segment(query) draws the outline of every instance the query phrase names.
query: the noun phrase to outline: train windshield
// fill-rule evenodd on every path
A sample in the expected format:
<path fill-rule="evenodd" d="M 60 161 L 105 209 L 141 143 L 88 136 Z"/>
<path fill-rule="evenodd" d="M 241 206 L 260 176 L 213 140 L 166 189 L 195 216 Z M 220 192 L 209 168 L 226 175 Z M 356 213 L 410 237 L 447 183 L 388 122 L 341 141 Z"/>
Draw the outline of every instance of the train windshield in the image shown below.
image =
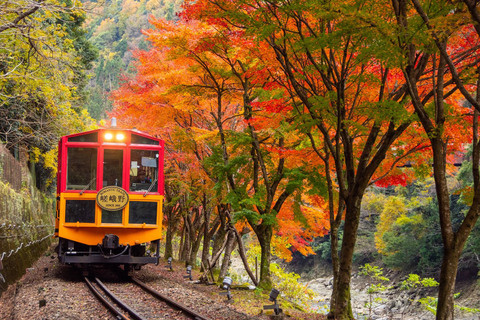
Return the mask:
<path fill-rule="evenodd" d="M 130 191 L 139 192 L 158 192 L 158 170 L 159 152 L 150 150 L 131 150 L 130 171 Z"/>
<path fill-rule="evenodd" d="M 67 190 L 95 190 L 96 186 L 95 179 L 96 181 L 97 149 L 93 148 L 68 148 L 67 167 Z"/>
<path fill-rule="evenodd" d="M 122 187 L 123 167 L 123 150 L 111 149 L 104 149 L 103 176 L 103 187 L 110 186 L 117 186 Z"/>

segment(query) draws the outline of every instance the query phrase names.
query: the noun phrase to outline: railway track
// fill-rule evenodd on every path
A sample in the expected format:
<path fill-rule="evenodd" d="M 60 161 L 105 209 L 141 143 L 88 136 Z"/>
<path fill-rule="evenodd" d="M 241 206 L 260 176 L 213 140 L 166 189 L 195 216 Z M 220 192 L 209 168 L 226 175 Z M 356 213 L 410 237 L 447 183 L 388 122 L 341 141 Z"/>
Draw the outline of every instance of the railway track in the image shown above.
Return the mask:
<path fill-rule="evenodd" d="M 85 277 L 85 281 L 87 285 L 96 297 L 119 319 L 134 319 L 138 320 L 157 319 L 163 319 L 167 317 L 170 319 L 181 319 L 208 320 L 208 318 L 199 314 L 193 310 L 160 293 L 134 277 L 131 277 L 127 283 L 115 284 L 110 284 L 110 289 L 98 278 L 89 279 Z M 158 307 L 154 310 L 144 310 L 140 307 L 145 299 L 157 299 L 160 301 Z M 130 304 L 135 304 L 139 306 L 134 308 Z M 131 302 L 137 299 L 137 302 Z M 170 306 L 167 309 L 166 305 Z"/>

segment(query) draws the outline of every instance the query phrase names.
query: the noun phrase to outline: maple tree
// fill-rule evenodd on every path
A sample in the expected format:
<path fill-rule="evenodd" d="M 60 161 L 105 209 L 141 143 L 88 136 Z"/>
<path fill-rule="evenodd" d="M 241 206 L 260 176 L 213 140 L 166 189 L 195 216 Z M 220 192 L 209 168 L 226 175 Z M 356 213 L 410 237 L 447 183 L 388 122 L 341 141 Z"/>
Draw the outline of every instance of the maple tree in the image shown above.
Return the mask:
<path fill-rule="evenodd" d="M 291 133 L 289 138 L 280 129 L 272 130 L 273 126 L 282 122 L 277 119 L 272 123 L 272 115 L 264 118 L 258 116 L 266 106 L 257 105 L 252 101 L 257 98 L 256 85 L 252 80 L 252 68 L 258 59 L 258 51 L 246 51 L 254 44 L 244 41 L 239 35 L 226 30 L 222 33 L 197 21 L 186 21 L 176 24 L 160 20 L 151 20 L 156 28 L 145 32 L 155 48 L 148 52 L 138 53 L 140 63 L 138 68 L 139 74 L 135 80 L 123 86 L 115 95 L 117 107 L 115 113 L 122 118 L 133 116 L 143 119 L 153 127 L 168 126 L 168 120 L 173 120 L 185 129 L 183 136 L 190 137 L 188 141 L 183 141 L 184 150 L 188 148 L 208 177 L 217 185 L 219 202 L 227 201 L 229 206 L 217 206 L 219 215 L 228 216 L 231 211 L 235 222 L 245 218 L 256 234 L 262 246 L 260 281 L 265 287 L 271 286 L 269 265 L 271 243 L 277 215 L 288 196 L 293 193 L 301 182 L 302 175 L 286 166 L 286 155 L 283 150 L 289 149 L 285 142 L 296 137 Z M 142 116 L 143 107 L 155 105 L 151 112 L 160 112 L 158 117 Z M 293 238 L 299 249 L 309 252 L 306 245 Z M 229 249 L 232 241 L 230 237 L 226 244 Z M 306 233 L 310 237 L 317 227 Z M 297 166 L 293 160 L 290 165 Z"/>
<path fill-rule="evenodd" d="M 215 256 L 221 245 L 225 231 L 226 218 L 223 206 L 214 205 L 215 200 L 209 200 L 210 205 L 206 206 L 206 198 L 195 194 L 195 190 L 179 181 L 191 181 L 190 186 L 196 179 L 192 179 L 192 172 L 201 175 L 205 185 L 202 190 L 214 189 L 206 182 L 213 181 L 207 177 L 213 177 L 202 162 L 211 155 L 218 142 L 215 138 L 217 134 L 212 128 L 216 128 L 215 109 L 211 109 L 210 102 L 214 105 L 216 99 L 211 97 L 216 91 L 219 100 L 226 91 L 222 86 L 214 86 L 224 80 L 213 77 L 198 72 L 198 65 L 193 64 L 196 60 L 189 57 L 187 47 L 175 46 L 169 53 L 162 50 L 163 44 L 159 43 L 150 52 L 137 52 L 139 63 L 137 78 L 127 83 L 115 93 L 117 107 L 115 114 L 121 118 L 135 123 L 140 117 L 150 129 L 165 139 L 170 150 L 169 157 L 172 161 L 174 175 L 170 180 L 183 185 L 180 189 L 184 199 L 196 198 L 198 203 L 203 197 L 201 210 L 204 214 L 206 223 L 203 229 L 204 249 L 202 255 L 202 264 L 207 266 L 209 242 L 215 231 L 219 228 L 212 255 Z M 196 39 L 190 34 L 195 32 L 195 26 L 186 26 L 182 31 L 163 21 L 165 25 L 158 28 L 166 35 L 165 40 L 172 41 L 182 36 L 186 39 Z M 210 219 L 212 208 L 218 208 L 218 218 Z M 219 104 L 223 109 L 216 109 L 220 118 L 226 110 L 226 105 Z M 183 208 L 179 211 L 189 211 L 191 207 L 182 201 Z M 209 62 L 210 70 L 217 75 L 214 62 Z M 179 208 L 176 203 L 177 195 L 169 208 Z M 155 30 L 150 30 L 150 38 L 155 42 Z M 185 217 L 183 228 L 189 225 L 190 220 Z M 145 107 L 150 107 L 149 115 L 145 114 Z M 167 238 L 171 240 L 171 232 L 167 231 Z M 169 219 L 169 230 L 174 223 Z M 214 199 L 214 194 L 210 193 L 208 197 Z M 168 62 L 169 57 L 176 62 Z M 182 236 L 182 241 L 188 239 Z"/>
<path fill-rule="evenodd" d="M 439 207 L 440 226 L 444 248 L 444 253 L 440 277 L 436 319 L 454 319 L 454 289 L 459 259 L 468 237 L 480 215 L 480 179 L 479 172 L 480 148 L 478 141 L 478 118 L 480 107 L 479 43 L 478 11 L 471 1 L 452 3 L 440 1 L 424 1 L 412 0 L 410 4 L 404 1 L 393 1 L 392 9 L 396 18 L 395 22 L 401 33 L 395 43 L 399 48 L 397 52 L 405 58 L 401 67 L 408 85 L 408 91 L 417 114 L 424 130 L 428 135 L 433 156 L 433 173 Z M 466 141 L 471 141 L 473 145 L 472 173 L 473 177 L 473 199 L 463 221 L 456 231 L 453 227 L 450 203 L 450 192 L 447 182 L 448 173 L 447 169 L 449 156 Z M 418 79 L 415 74 L 419 68 L 429 68 L 429 78 Z M 418 34 L 422 42 L 407 36 L 413 33 Z M 464 104 L 465 100 L 469 102 L 469 106 Z M 426 86 L 432 90 L 425 90 Z"/>
<path fill-rule="evenodd" d="M 172 239 L 175 233 L 181 233 L 181 240 L 178 257 L 186 262 L 186 264 L 195 265 L 197 253 L 204 233 L 211 228 L 215 230 L 219 227 L 217 222 L 212 221 L 208 215 L 212 210 L 212 205 L 206 201 L 206 192 L 209 199 L 214 195 L 211 191 L 212 186 L 208 184 L 208 180 L 193 152 L 195 142 L 188 132 L 191 128 L 188 124 L 189 115 L 166 104 L 158 110 L 151 109 L 143 124 L 147 126 L 149 131 L 165 139 L 167 155 L 165 177 L 165 194 L 166 198 L 165 213 L 167 229 L 165 257 L 173 257 Z M 129 105 L 123 109 L 119 109 L 114 114 L 122 119 L 119 123 L 123 125 L 138 125 L 138 117 L 145 116 L 145 111 L 137 105 L 130 104 L 123 100 L 123 106 Z M 208 248 L 212 234 L 208 237 L 204 237 L 204 246 Z M 170 121 L 177 121 L 177 126 L 165 125 Z M 121 91 L 117 91 L 117 102 L 121 101 Z M 136 102 L 141 104 L 145 101 L 139 98 Z M 149 101 L 158 103 L 158 99 Z M 152 125 L 149 121 L 154 120 Z M 145 90 L 140 90 L 145 94 Z M 127 95 L 128 99 L 132 97 Z"/>
<path fill-rule="evenodd" d="M 332 256 L 334 272 L 334 289 L 332 295 L 331 312 L 339 319 L 352 318 L 349 290 L 352 260 L 359 219 L 361 200 L 367 186 L 378 180 L 385 179 L 395 166 L 404 163 L 413 152 L 423 149 L 425 136 L 420 136 L 413 130 L 408 134 L 414 139 L 398 141 L 398 137 L 408 129 L 414 119 L 409 115 L 406 87 L 401 81 L 401 73 L 390 69 L 388 64 L 383 62 L 373 55 L 371 48 L 366 46 L 369 39 L 366 34 L 352 33 L 354 8 L 349 9 L 340 4 L 322 4 L 315 1 L 305 1 L 300 5 L 284 1 L 257 2 L 253 1 L 212 1 L 196 1 L 191 8 L 209 18 L 212 23 L 222 23 L 246 29 L 246 34 L 267 43 L 276 62 L 270 59 L 265 67 L 273 84 L 269 88 L 283 88 L 283 94 L 290 96 L 289 105 L 300 133 L 305 134 L 305 138 L 324 164 L 329 200 L 332 242 Z M 345 235 L 339 257 L 336 249 L 337 240 L 335 235 L 345 210 Z M 338 204 L 334 204 L 335 196 Z"/>

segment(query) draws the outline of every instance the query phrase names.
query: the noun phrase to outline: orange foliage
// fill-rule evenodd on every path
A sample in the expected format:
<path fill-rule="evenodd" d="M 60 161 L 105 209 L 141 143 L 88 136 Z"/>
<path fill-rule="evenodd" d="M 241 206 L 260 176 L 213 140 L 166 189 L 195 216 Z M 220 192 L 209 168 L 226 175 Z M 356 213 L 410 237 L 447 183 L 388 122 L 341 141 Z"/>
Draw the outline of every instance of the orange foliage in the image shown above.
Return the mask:
<path fill-rule="evenodd" d="M 304 53 L 299 50 L 290 62 L 295 64 L 295 76 L 299 84 L 316 91 L 309 96 L 318 103 L 317 107 L 326 131 L 322 133 L 311 123 L 309 128 L 298 118 L 312 115 L 296 95 L 272 49 L 266 42 L 245 34 L 244 30 L 233 28 L 215 14 L 220 10 L 208 1 L 185 1 L 180 21 L 173 22 L 151 18 L 154 29 L 143 31 L 154 47 L 148 51 L 135 51 L 137 73 L 134 78 L 124 80 L 123 86 L 112 94 L 115 104 L 114 114 L 125 126 L 142 126 L 142 130 L 161 136 L 171 147 L 170 157 L 188 165 L 193 170 L 184 172 L 185 177 L 192 180 L 201 176 L 201 160 L 211 154 L 210 148 L 219 144 L 217 120 L 221 115 L 224 127 L 239 133 L 251 124 L 264 141 L 263 148 L 274 164 L 285 158 L 286 168 L 295 168 L 305 164 L 312 168 L 323 168 L 323 162 L 315 153 L 309 140 L 295 129 L 304 125 L 301 133 L 310 132 L 316 139 L 317 148 L 321 149 L 325 138 L 333 144 L 338 132 L 336 99 L 326 99 L 332 92 Z M 357 48 L 338 53 L 334 50 L 318 53 L 318 58 L 340 63 L 346 54 L 351 61 L 341 103 L 346 117 L 341 124 L 352 141 L 354 169 L 358 166 L 372 128 L 379 126 L 379 141 L 390 129 L 412 116 L 413 108 L 408 102 L 402 102 L 394 105 L 389 115 L 385 99 L 379 102 L 380 91 L 384 89 L 383 97 L 387 97 L 404 84 L 403 74 L 400 69 L 391 69 L 386 73 L 385 64 L 376 59 L 362 60 Z M 301 218 L 295 216 L 293 200 L 288 199 L 278 214 L 278 237 L 272 243 L 281 257 L 288 257 L 292 249 L 307 254 L 313 253 L 308 243 L 315 237 L 325 235 L 329 229 L 327 204 L 318 196 L 303 199 L 308 205 L 301 207 Z M 405 167 L 410 164 L 419 165 L 430 164 L 431 156 L 427 136 L 412 119 L 412 124 L 393 145 L 370 181 L 385 187 L 396 184 L 405 185 L 415 179 L 415 172 Z M 451 124 L 441 131 L 448 139 L 451 157 L 462 150 L 468 135 L 468 126 L 464 125 L 466 117 L 458 93 L 445 98 L 451 106 L 447 117 Z M 248 104 L 252 107 L 252 117 L 241 122 L 242 84 L 238 78 L 264 93 Z M 455 46 L 448 48 L 452 53 L 462 51 L 462 45 L 479 40 L 471 36 L 471 30 L 464 29 L 459 35 Z M 431 77 L 425 76 L 419 83 L 420 96 L 425 95 L 432 89 Z M 237 10 L 248 11 L 260 21 L 266 21 L 261 10 L 255 11 L 255 6 L 241 6 Z M 342 159 L 337 162 L 330 159 L 332 176 L 347 169 Z M 286 143 L 280 148 L 272 138 L 280 131 Z M 315 28 L 322 29 L 309 13 L 304 17 Z M 296 28 L 293 20 L 281 16 L 292 29 Z M 383 75 L 386 79 L 384 88 L 380 85 Z M 226 5 L 235 5 L 235 1 L 225 1 Z M 228 152 L 239 152 L 232 147 Z M 240 73 L 242 77 L 235 77 L 235 72 Z M 432 64 L 426 69 L 431 71 Z"/>
<path fill-rule="evenodd" d="M 292 252 L 298 251 L 304 255 L 315 254 L 310 245 L 315 237 L 322 237 L 328 233 L 329 229 L 328 207 L 323 198 L 317 196 L 305 198 L 305 202 L 309 204 L 301 206 L 301 219 L 295 216 L 293 199 L 289 199 L 277 216 L 278 222 L 278 229 L 276 235 L 272 241 L 272 245 L 274 249 L 275 254 L 286 261 L 290 261 Z"/>

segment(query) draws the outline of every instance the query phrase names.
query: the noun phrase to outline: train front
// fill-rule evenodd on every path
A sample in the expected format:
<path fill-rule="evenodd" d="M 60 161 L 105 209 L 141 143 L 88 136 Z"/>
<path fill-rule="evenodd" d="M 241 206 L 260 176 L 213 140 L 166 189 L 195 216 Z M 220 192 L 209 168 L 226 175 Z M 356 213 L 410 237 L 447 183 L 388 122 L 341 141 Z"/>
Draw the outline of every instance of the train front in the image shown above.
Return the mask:
<path fill-rule="evenodd" d="M 126 270 L 137 269 L 148 263 L 159 263 L 159 247 L 162 231 L 162 209 L 164 190 L 163 168 L 164 142 L 137 130 L 124 130 L 112 128 L 91 131 L 62 137 L 59 143 L 57 186 L 57 206 L 55 235 L 59 237 L 58 256 L 60 262 L 85 267 L 91 264 L 124 264 Z M 147 247 L 153 247 L 155 253 L 151 254 Z"/>

